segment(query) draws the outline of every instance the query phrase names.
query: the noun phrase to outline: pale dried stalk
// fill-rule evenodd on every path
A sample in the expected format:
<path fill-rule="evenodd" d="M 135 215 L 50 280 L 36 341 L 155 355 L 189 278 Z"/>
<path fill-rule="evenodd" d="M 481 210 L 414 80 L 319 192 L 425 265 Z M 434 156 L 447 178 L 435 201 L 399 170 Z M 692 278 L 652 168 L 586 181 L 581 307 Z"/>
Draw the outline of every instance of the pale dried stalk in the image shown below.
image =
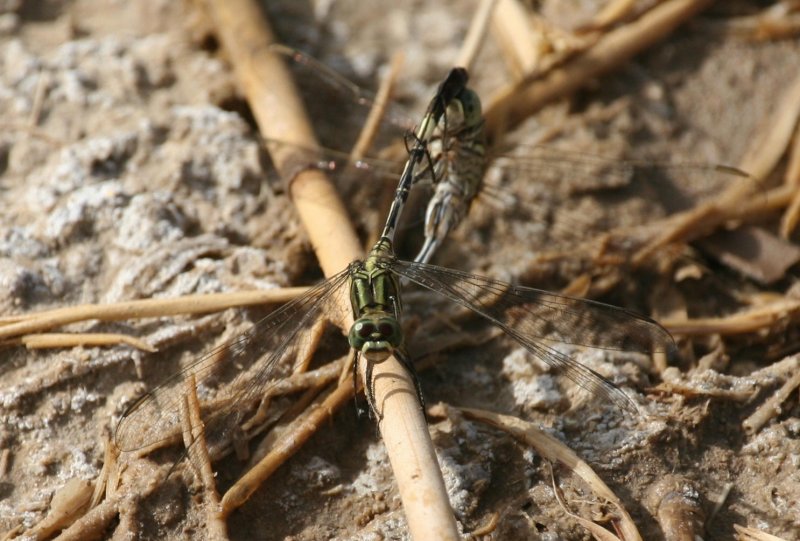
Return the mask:
<path fill-rule="evenodd" d="M 490 425 L 507 432 L 517 439 L 535 448 L 538 453 L 548 460 L 562 463 L 574 473 L 583 479 L 597 495 L 612 503 L 620 514 L 619 529 L 623 535 L 623 539 L 631 541 L 637 540 L 641 541 L 641 537 L 632 519 L 620 500 L 585 461 L 580 458 L 576 453 L 557 439 L 530 423 L 516 417 L 470 408 L 456 408 L 449 406 L 445 406 L 445 410 L 450 409 L 461 412 L 467 417 Z"/>
<path fill-rule="evenodd" d="M 458 67 L 463 67 L 471 71 L 476 57 L 480 48 L 483 43 L 492 15 L 497 0 L 482 0 L 476 10 L 471 22 L 470 26 L 454 65 Z"/>
<path fill-rule="evenodd" d="M 523 82 L 502 90 L 491 99 L 485 115 L 488 133 L 492 136 L 504 133 L 548 103 L 567 96 L 595 77 L 626 63 L 631 57 L 662 39 L 682 23 L 710 4 L 710 0 L 671 0 L 657 6 L 638 20 L 611 31 L 588 50 L 576 56 L 562 66 L 552 70 L 540 79 Z"/>
<path fill-rule="evenodd" d="M 606 28 L 621 21 L 631 13 L 632 13 L 636 6 L 636 0 L 613 0 L 606 4 L 603 8 L 590 22 L 581 29 L 585 31 L 590 30 L 596 30 Z"/>
<path fill-rule="evenodd" d="M 529 13 L 519 0 L 499 0 L 492 17 L 492 36 L 503 52 L 506 64 L 516 80 L 520 79 L 538 66 L 545 38 L 531 23 Z"/>
<path fill-rule="evenodd" d="M 157 348 L 145 341 L 132 336 L 116 333 L 44 333 L 38 334 L 26 335 L 12 342 L 6 342 L 2 344 L 17 342 L 29 349 L 59 348 L 104 346 L 125 344 L 150 353 L 156 352 Z"/>
<path fill-rule="evenodd" d="M 788 541 L 783 538 L 769 534 L 770 533 L 763 532 L 754 528 L 745 527 L 734 523 L 734 528 L 737 532 L 736 539 L 738 541 Z"/>
<path fill-rule="evenodd" d="M 793 369 L 789 373 L 793 375 L 767 400 L 752 414 L 741 423 L 746 433 L 750 434 L 754 434 L 772 418 L 780 414 L 782 405 L 793 391 L 800 386 L 800 373 L 798 360 L 799 356 L 794 356 L 794 364 Z"/>
<path fill-rule="evenodd" d="M 788 240 L 800 221 L 800 123 L 795 127 L 794 140 L 789 152 L 789 161 L 784 179 L 784 184 L 794 189 L 795 193 L 792 200 L 781 219 L 780 230 L 781 237 Z"/>
<path fill-rule="evenodd" d="M 800 76 L 797 76 L 782 97 L 778 107 L 767 121 L 740 163 L 740 168 L 752 176 L 735 183 L 716 198 L 677 217 L 672 226 L 664 230 L 658 237 L 640 250 L 632 259 L 634 265 L 640 264 L 665 245 L 680 240 L 686 241 L 698 236 L 697 232 L 707 231 L 742 212 L 744 207 L 754 204 L 763 204 L 760 200 L 768 197 L 749 197 L 758 185 L 756 180 L 765 179 L 779 162 L 789 144 L 800 114 Z"/>
<path fill-rule="evenodd" d="M 59 326 L 89 320 L 113 321 L 184 314 L 210 313 L 234 307 L 288 302 L 306 291 L 307 287 L 294 287 L 274 289 L 200 295 L 190 295 L 173 299 L 147 299 L 107 304 L 88 304 L 0 318 L 0 339 L 40 332 Z"/>
<path fill-rule="evenodd" d="M 371 109 L 355 143 L 349 155 L 349 160 L 351 164 L 363 159 L 371 147 L 384 115 L 397 76 L 404 60 L 403 54 L 399 51 L 392 58 L 387 76 L 382 81 L 375 96 L 375 100 Z"/>
<path fill-rule="evenodd" d="M 405 378 L 393 378 L 382 375 L 404 370 L 394 357 L 374 366 L 376 394 L 379 400 L 387 394 L 386 384 L 391 381 L 400 386 L 392 391 L 391 398 L 382 405 L 386 415 L 380 427 L 394 471 L 413 539 L 457 539 L 457 530 L 425 421 L 413 387 Z M 218 1 L 208 4 L 220 38 L 234 65 L 235 72 L 265 138 L 294 143 L 303 148 L 316 148 L 316 141 L 288 72 L 280 59 L 268 51 L 273 40 L 272 33 L 257 4 L 248 0 Z M 363 255 L 344 208 L 334 188 L 320 171 L 304 170 L 290 180 L 290 193 L 326 276 L 331 276 Z M 345 381 L 331 394 L 322 406 L 305 418 L 312 430 L 335 409 L 350 400 L 354 392 L 351 382 Z M 248 497 L 264 477 L 251 470 L 223 498 L 223 512 L 228 513 Z M 284 446 L 270 453 L 265 459 L 282 461 L 295 452 L 311 434 L 307 427 L 297 426 L 297 431 L 289 431 L 279 444 Z M 296 173 L 299 158 L 291 146 L 285 145 L 270 150 L 278 171 L 287 179 Z M 343 307 L 349 314 L 352 307 Z M 265 468 L 273 471 L 277 465 Z"/>
<path fill-rule="evenodd" d="M 762 126 L 761 133 L 754 138 L 754 142 L 740 163 L 739 167 L 758 179 L 765 179 L 773 170 L 785 153 L 790 143 L 800 116 L 800 72 L 783 93 L 775 110 L 766 120 Z"/>
<path fill-rule="evenodd" d="M 205 525 L 208 539 L 215 541 L 223 541 L 228 540 L 227 527 L 220 513 L 220 501 L 215 482 L 204 434 L 204 428 L 201 418 L 199 401 L 197 395 L 196 382 L 193 374 L 185 382 L 186 391 L 185 392 L 182 413 L 183 440 L 192 464 L 195 468 L 204 489 L 204 505 L 206 513 L 206 521 Z"/>
<path fill-rule="evenodd" d="M 692 336 L 713 334 L 732 335 L 756 332 L 768 328 L 776 322 L 797 313 L 800 309 L 800 301 L 788 299 L 784 299 L 779 301 L 721 318 L 699 318 L 695 319 L 671 318 L 663 319 L 658 321 L 673 334 L 685 336 Z"/>

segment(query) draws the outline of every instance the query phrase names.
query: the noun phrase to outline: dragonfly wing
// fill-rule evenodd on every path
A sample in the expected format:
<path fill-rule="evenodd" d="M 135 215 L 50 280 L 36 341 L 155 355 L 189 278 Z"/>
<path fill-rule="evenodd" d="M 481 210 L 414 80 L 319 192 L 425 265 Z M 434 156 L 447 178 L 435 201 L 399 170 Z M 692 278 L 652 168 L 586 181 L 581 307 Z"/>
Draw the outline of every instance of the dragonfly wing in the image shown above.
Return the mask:
<path fill-rule="evenodd" d="M 514 154 L 494 155 L 498 167 L 512 176 L 522 175 L 527 179 L 546 185 L 548 189 L 570 194 L 621 188 L 637 182 L 657 188 L 671 185 L 674 189 L 695 190 L 700 186 L 710 187 L 715 193 L 721 187 L 742 179 L 748 179 L 756 187 L 756 181 L 745 172 L 730 166 L 710 163 L 652 162 L 641 160 L 631 160 L 617 159 L 570 151 L 544 146 L 518 145 L 514 150 Z"/>
<path fill-rule="evenodd" d="M 314 324 L 323 316 L 337 322 L 341 314 L 341 294 L 347 293 L 348 271 L 345 270 L 313 288 L 302 296 L 288 303 L 256 323 L 248 330 L 196 360 L 141 398 L 124 413 L 115 431 L 115 444 L 123 451 L 132 451 L 174 438 L 181 429 L 181 407 L 185 390 L 184 382 L 191 374 L 195 377 L 202 406 L 201 411 L 207 438 L 212 443 L 225 437 L 243 412 L 278 376 L 278 367 L 291 366 L 312 340 L 309 332 Z M 214 395 L 213 408 L 209 404 L 210 395 Z"/>
<path fill-rule="evenodd" d="M 594 371 L 561 352 L 555 345 L 561 343 L 587 346 L 593 348 L 644 352 L 671 351 L 675 345 L 669 333 L 655 321 L 629 310 L 590 300 L 570 297 L 532 288 L 517 286 L 496 280 L 446 268 L 397 260 L 391 267 L 398 275 L 442 295 L 490 320 L 540 359 L 590 392 L 602 396 L 627 409 L 632 409 L 630 399 L 617 387 Z"/>

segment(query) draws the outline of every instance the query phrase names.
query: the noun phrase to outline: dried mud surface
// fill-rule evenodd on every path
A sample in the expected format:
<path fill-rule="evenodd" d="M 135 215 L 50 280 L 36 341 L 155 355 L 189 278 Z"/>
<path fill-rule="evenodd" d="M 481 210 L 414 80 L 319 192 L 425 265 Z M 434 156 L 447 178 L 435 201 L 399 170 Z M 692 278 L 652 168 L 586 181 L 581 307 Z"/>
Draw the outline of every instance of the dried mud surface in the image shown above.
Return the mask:
<path fill-rule="evenodd" d="M 3 3 L 0 32 L 0 314 L 8 315 L 71 305 L 312 283 L 322 277 L 288 197 L 274 177 L 224 55 L 192 4 L 155 0 L 40 1 Z M 647 540 L 665 539 L 656 517 L 664 493 L 685 495 L 707 516 L 729 487 L 730 491 L 703 535 L 708 540 L 732 539 L 734 524 L 748 525 L 791 540 L 800 539 L 800 411 L 796 392 L 780 414 L 755 435 L 746 435 L 740 423 L 780 384 L 747 377 L 796 347 L 797 329 L 750 341 L 745 337 L 726 342 L 729 361 L 716 366 L 721 375 L 697 369 L 698 358 L 713 349 L 711 341 L 681 342 L 680 368 L 688 382 L 755 392 L 755 398 L 738 400 L 646 392 L 661 379 L 637 354 L 579 353 L 583 361 L 637 395 L 647 416 L 634 420 L 550 374 L 510 340 L 494 339 L 470 346 L 468 338 L 491 329 L 469 319 L 460 338 L 420 377 L 426 400 L 511 413 L 542 424 L 584 458 L 621 498 Z M 720 20 L 756 9 L 743 1 L 709 10 L 662 43 L 565 102 L 546 108 L 512 135 L 516 144 L 533 143 L 542 132 L 566 126 L 549 145 L 575 152 L 645 160 L 738 163 L 776 105 L 778 94 L 794 78 L 800 49 L 797 39 L 757 43 L 720 31 Z M 209 315 L 73 325 L 71 331 L 129 333 L 159 346 L 160 353 L 150 355 L 127 346 L 34 350 L 17 346 L 0 349 L 0 443 L 7 469 L 0 473 L 0 532 L 33 525 L 47 513 L 53 493 L 71 478 L 96 479 L 103 462 L 103 439 L 135 397 L 270 309 L 264 308 Z M 769 287 L 758 286 L 697 250 L 681 265 L 702 271 L 678 282 L 675 272 L 619 267 L 609 279 L 582 253 L 545 263 L 536 257 L 543 250 L 557 250 L 613 226 L 642 224 L 717 193 L 731 180 L 719 175 L 688 176 L 675 201 L 649 186 L 569 190 L 569 185 L 538 184 L 518 173 L 489 190 L 438 257 L 437 263 L 536 287 L 559 288 L 586 272 L 613 285 L 588 291 L 603 300 L 657 316 L 677 303 L 694 316 L 720 315 L 732 310 L 740 296 L 761 290 L 783 292 L 797 277 L 797 268 Z M 405 520 L 385 451 L 373 423 L 345 407 L 227 521 L 231 539 L 406 539 Z M 270 3 L 268 10 L 279 36 L 363 85 L 373 85 L 393 52 L 402 48 L 407 58 L 395 96 L 415 115 L 454 60 L 474 8 L 467 2 L 358 2 Z M 554 499 L 549 465 L 506 435 L 471 421 L 431 419 L 430 426 L 460 526 L 468 534 L 498 515 L 492 539 L 590 539 L 589 534 L 565 514 Z M 131 531 L 141 539 L 204 538 L 197 484 L 176 474 L 146 498 L 133 498 L 122 519 L 111 522 L 104 539 Z M 406 303 L 413 353 L 421 355 L 454 329 L 435 323 L 450 316 L 454 308 L 412 292 Z M 471 75 L 474 87 L 486 97 L 508 77 L 490 37 Z M 556 466 L 555 475 L 568 501 L 583 514 L 603 512 L 578 479 Z M 243 465 L 232 456 L 214 465 L 223 490 L 242 474 Z M 321 110 L 314 121 L 319 130 L 336 135 L 340 127 Z M 154 454 L 152 468 L 168 469 L 178 454 Z M 579 16 L 577 3 L 561 4 L 558 17 Z M 366 238 L 380 217 L 356 220 Z M 355 197 L 348 202 L 355 209 L 367 203 Z M 408 257 L 414 240 L 400 248 Z"/>

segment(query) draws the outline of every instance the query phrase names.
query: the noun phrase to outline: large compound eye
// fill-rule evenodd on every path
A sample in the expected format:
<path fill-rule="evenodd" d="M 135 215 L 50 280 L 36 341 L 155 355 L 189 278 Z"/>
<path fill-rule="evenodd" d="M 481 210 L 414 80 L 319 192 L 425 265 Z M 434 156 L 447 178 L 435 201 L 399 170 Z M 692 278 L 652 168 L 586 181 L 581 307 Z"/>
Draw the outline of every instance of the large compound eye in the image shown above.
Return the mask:
<path fill-rule="evenodd" d="M 359 337 L 363 338 L 367 338 L 372 335 L 375 329 L 373 325 L 370 323 L 361 322 L 356 324 L 356 333 Z"/>
<path fill-rule="evenodd" d="M 479 96 L 473 90 L 465 89 L 461 94 L 459 100 L 461 103 L 463 109 L 464 123 L 468 126 L 474 126 L 478 124 L 482 121 L 482 109 Z"/>
<path fill-rule="evenodd" d="M 395 326 L 391 323 L 387 321 L 385 321 L 378 324 L 378 331 L 382 337 L 389 337 L 394 335 L 395 330 Z"/>

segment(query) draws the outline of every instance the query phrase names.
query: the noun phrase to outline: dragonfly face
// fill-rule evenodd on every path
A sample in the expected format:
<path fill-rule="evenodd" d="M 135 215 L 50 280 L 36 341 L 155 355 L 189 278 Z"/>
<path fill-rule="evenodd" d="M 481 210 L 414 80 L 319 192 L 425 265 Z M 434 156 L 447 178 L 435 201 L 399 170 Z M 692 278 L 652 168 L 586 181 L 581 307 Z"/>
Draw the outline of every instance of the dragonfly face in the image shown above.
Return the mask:
<path fill-rule="evenodd" d="M 448 105 L 447 112 L 445 117 L 448 123 L 448 129 L 471 129 L 483 123 L 483 116 L 481 102 L 477 93 L 468 88 L 464 88 Z"/>
<path fill-rule="evenodd" d="M 369 362 L 381 362 L 391 355 L 395 349 L 402 345 L 402 331 L 396 318 L 382 311 L 365 312 L 353 325 L 350 330 L 348 339 L 351 347 L 362 353 Z"/>

